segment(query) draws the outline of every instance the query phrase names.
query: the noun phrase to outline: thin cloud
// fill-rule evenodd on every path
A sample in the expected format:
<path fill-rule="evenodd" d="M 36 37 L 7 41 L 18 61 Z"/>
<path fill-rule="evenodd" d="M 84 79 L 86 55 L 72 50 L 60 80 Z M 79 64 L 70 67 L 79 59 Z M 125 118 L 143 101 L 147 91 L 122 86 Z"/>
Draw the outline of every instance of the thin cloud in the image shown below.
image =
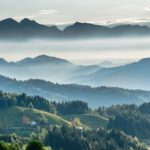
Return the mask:
<path fill-rule="evenodd" d="M 38 14 L 39 15 L 49 15 L 60 12 L 57 10 L 40 10 Z"/>
<path fill-rule="evenodd" d="M 26 18 L 33 19 L 39 18 L 40 17 L 44 16 L 48 15 L 46 16 L 54 14 L 60 12 L 57 10 L 40 10 L 39 12 L 32 14 L 28 16 L 16 16 L 12 18 L 17 19 L 18 19 L 18 20 Z"/>
<path fill-rule="evenodd" d="M 146 11 L 150 11 L 150 6 L 147 6 L 145 9 Z"/>
<path fill-rule="evenodd" d="M 110 20 L 97 21 L 93 21 L 89 22 L 92 23 L 104 25 L 120 24 L 137 24 L 141 25 L 145 23 L 149 23 L 150 22 L 150 18 L 124 18 L 126 19 L 122 19 Z"/>

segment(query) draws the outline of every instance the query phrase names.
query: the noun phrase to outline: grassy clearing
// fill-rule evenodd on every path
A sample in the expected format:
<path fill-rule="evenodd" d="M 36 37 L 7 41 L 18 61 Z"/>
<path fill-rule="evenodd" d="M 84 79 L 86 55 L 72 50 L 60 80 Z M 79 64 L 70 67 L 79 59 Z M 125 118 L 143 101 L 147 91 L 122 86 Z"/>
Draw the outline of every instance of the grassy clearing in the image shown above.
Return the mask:
<path fill-rule="evenodd" d="M 92 129 L 96 129 L 100 127 L 106 127 L 108 122 L 108 119 L 97 115 L 86 114 L 82 114 L 80 115 L 71 115 L 63 116 L 63 118 L 69 121 L 73 120 L 75 118 L 79 118 L 82 124 L 83 124 L 91 128 Z"/>
<path fill-rule="evenodd" d="M 8 108 L 0 109 L 0 129 L 4 129 L 5 130 L 1 130 L 5 133 L 12 133 L 14 132 L 20 135 L 24 135 L 24 132 L 27 136 L 28 135 L 32 132 L 37 132 L 38 128 L 38 126 L 51 125 L 57 125 L 70 124 L 70 122 L 60 117 L 50 113 L 34 109 L 18 107 L 10 107 Z M 38 124 L 35 126 L 31 126 L 32 122 L 36 122 Z"/>

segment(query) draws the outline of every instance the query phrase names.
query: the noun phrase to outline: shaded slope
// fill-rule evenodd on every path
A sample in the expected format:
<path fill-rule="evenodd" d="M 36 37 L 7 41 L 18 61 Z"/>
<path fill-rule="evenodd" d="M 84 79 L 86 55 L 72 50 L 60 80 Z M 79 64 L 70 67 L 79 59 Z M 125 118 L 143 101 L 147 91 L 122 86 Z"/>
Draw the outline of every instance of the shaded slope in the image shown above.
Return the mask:
<path fill-rule="evenodd" d="M 136 90 L 132 90 L 117 88 L 103 87 L 93 88 L 89 86 L 84 86 L 72 84 L 56 84 L 42 80 L 34 80 L 20 81 L 14 80 L 0 76 L 0 90 L 2 90 L 6 92 L 14 93 L 26 93 L 29 95 L 38 95 L 46 98 L 53 101 L 53 100 L 57 101 L 70 100 L 80 100 L 84 101 L 88 103 L 90 107 L 98 107 L 103 105 L 105 106 L 109 106 L 115 104 L 133 104 L 131 103 L 140 104 L 150 100 L 150 92 L 148 91 Z"/>

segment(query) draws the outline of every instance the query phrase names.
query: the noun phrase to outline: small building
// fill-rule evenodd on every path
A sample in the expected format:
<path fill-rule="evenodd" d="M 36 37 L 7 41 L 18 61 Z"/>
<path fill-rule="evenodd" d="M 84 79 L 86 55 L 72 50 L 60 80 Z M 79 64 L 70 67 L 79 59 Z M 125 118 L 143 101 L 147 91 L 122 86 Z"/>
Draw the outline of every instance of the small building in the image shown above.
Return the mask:
<path fill-rule="evenodd" d="M 36 126 L 37 124 L 37 122 L 33 121 L 29 124 L 32 126 Z"/>

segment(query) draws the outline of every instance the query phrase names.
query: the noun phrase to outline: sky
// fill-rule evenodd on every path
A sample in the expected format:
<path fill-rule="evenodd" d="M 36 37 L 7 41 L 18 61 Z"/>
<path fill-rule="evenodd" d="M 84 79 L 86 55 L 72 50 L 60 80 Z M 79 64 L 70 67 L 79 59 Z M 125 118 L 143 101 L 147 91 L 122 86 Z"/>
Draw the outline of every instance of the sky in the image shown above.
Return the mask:
<path fill-rule="evenodd" d="M 17 20 L 20 20 L 24 18 L 28 18 L 34 20 L 44 24 L 63 24 L 75 22 L 77 21 L 82 22 L 96 22 L 94 23 L 122 22 L 129 21 L 133 22 L 140 21 L 138 22 L 150 21 L 150 0 L 0 0 L 0 18 L 1 20 L 5 18 L 13 18 Z"/>

